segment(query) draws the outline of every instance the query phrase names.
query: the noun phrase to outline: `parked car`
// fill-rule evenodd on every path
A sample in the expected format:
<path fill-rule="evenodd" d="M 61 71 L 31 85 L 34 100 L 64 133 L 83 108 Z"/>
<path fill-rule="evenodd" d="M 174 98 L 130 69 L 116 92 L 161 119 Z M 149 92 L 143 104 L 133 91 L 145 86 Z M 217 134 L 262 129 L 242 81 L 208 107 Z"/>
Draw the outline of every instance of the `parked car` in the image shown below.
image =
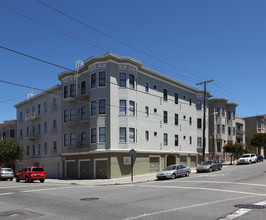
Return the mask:
<path fill-rule="evenodd" d="M 33 182 L 35 180 L 39 180 L 42 184 L 45 181 L 46 177 L 46 173 L 44 168 L 42 167 L 32 166 L 34 167 L 26 167 L 24 168 L 16 174 L 16 182 L 19 182 L 21 180 L 25 180 L 25 182 Z"/>
<path fill-rule="evenodd" d="M 253 153 L 251 154 L 244 154 L 239 158 L 238 163 L 239 164 L 247 164 L 256 163 L 257 161 L 257 156 Z"/>
<path fill-rule="evenodd" d="M 196 170 L 198 173 L 201 172 L 205 172 L 207 171 L 212 172 L 214 170 L 222 170 L 222 166 L 223 166 L 221 162 L 217 160 L 209 160 L 202 162 L 202 164 L 197 167 Z"/>
<path fill-rule="evenodd" d="M 165 168 L 162 172 L 157 173 L 157 176 L 156 174 L 157 179 L 169 179 L 169 178 L 173 179 L 179 176 L 189 176 L 190 172 L 191 174 L 191 169 L 188 167 L 183 165 L 177 164 L 173 165 L 170 165 Z"/>
<path fill-rule="evenodd" d="M 6 179 L 4 180 L 9 179 L 11 180 L 9 181 L 12 181 L 14 177 L 14 173 L 12 169 L 10 168 L 0 168 L 0 179 Z"/>
<path fill-rule="evenodd" d="M 259 162 L 263 162 L 263 156 L 259 154 L 255 155 L 257 156 L 257 161 Z"/>

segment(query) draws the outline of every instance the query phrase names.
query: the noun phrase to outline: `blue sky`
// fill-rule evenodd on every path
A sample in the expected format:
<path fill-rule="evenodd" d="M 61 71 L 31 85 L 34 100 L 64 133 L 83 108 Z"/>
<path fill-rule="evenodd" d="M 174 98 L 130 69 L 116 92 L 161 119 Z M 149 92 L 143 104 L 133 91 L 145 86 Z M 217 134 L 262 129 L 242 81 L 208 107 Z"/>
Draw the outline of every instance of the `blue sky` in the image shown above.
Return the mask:
<path fill-rule="evenodd" d="M 141 61 L 143 65 L 196 88 L 203 89 L 200 85 L 196 87 L 196 83 L 207 80 L 214 79 L 207 88 L 215 98 L 222 97 L 239 104 L 236 112 L 243 117 L 261 114 L 266 114 L 266 91 L 265 87 L 266 77 L 266 1 L 262 0 L 222 0 L 167 0 L 163 1 L 155 0 L 99 0 L 95 1 L 81 0 L 70 1 L 50 0 L 29 0 L 25 1 L 13 0 L 0 0 L 0 25 L 1 29 L 0 45 L 74 70 L 76 60 L 85 60 L 93 56 L 102 55 L 110 51 L 121 56 L 129 56 Z M 42 89 L 46 89 L 60 83 L 56 76 L 64 70 L 11 52 L 0 48 L 0 80 L 21 84 Z M 0 122 L 16 118 L 16 111 L 13 105 L 25 99 L 32 90 L 0 82 Z M 40 3 L 45 3 L 78 20 L 78 22 L 65 16 Z M 33 90 L 34 95 L 39 91 Z M 92 29 L 99 29 L 100 33 Z"/>

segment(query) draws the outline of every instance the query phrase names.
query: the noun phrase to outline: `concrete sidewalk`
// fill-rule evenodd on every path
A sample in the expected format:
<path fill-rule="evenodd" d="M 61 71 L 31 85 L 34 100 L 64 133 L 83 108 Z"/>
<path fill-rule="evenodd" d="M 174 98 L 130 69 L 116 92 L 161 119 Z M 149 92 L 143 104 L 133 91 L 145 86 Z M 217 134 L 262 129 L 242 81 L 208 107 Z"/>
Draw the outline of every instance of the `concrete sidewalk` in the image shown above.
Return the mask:
<path fill-rule="evenodd" d="M 138 175 L 133 176 L 133 183 L 131 180 L 131 176 L 124 177 L 111 179 L 81 179 L 83 180 L 77 179 L 70 179 L 72 180 L 64 179 L 46 179 L 45 181 L 46 183 L 57 184 L 68 184 L 87 185 L 95 186 L 112 185 L 120 185 L 125 184 L 140 183 L 145 182 L 154 181 L 157 179 L 156 176 L 157 173 L 150 173 L 146 174 Z M 196 169 L 191 169 L 191 174 L 196 173 Z"/>

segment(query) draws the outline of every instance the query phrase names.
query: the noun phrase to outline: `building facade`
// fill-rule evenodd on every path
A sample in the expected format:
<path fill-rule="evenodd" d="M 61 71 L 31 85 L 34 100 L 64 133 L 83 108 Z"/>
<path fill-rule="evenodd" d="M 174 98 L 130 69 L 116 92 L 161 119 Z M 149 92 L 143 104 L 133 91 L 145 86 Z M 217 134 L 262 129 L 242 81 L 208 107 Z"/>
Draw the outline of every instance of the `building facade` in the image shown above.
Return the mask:
<path fill-rule="evenodd" d="M 245 125 L 246 135 L 246 143 L 248 146 L 249 151 L 266 156 L 266 149 L 261 149 L 257 147 L 251 145 L 250 142 L 253 136 L 258 133 L 266 133 L 266 114 L 262 115 L 261 115 L 249 117 L 244 118 L 246 126 Z"/>
<path fill-rule="evenodd" d="M 16 141 L 17 125 L 17 121 L 15 120 L 7 120 L 2 123 L 0 123 L 0 140 L 2 140 L 4 139 L 8 141 Z"/>
<path fill-rule="evenodd" d="M 68 71 L 61 73 L 58 77 L 61 82 L 62 106 L 62 146 L 63 178 L 112 178 L 130 175 L 130 159 L 129 152 L 132 148 L 137 152 L 134 161 L 134 174 L 140 174 L 158 171 L 170 164 L 179 163 L 195 167 L 202 159 L 202 127 L 204 91 L 198 90 L 146 68 L 138 61 L 131 58 L 125 58 L 109 53 L 103 56 L 93 57 L 85 61 L 83 66 L 77 71 Z M 207 99 L 211 96 L 207 91 Z M 208 129 L 206 129 L 206 137 L 208 137 Z M 208 147 L 205 152 L 208 156 Z M 207 106 L 206 114 L 209 115 Z M 208 139 L 205 144 L 208 146 Z"/>
<path fill-rule="evenodd" d="M 243 118 L 236 114 L 236 144 L 239 144 L 245 147 L 246 145 L 246 141 L 245 126 L 245 122 L 244 118 Z"/>
<path fill-rule="evenodd" d="M 238 104 L 234 103 L 229 103 L 227 99 L 221 98 L 216 98 L 214 99 L 210 99 L 209 102 L 209 151 L 213 158 L 217 159 L 224 162 L 228 161 L 228 155 L 223 151 L 223 147 L 227 144 L 236 144 L 236 108 Z"/>
<path fill-rule="evenodd" d="M 15 106 L 17 110 L 17 139 L 25 148 L 25 155 L 23 161 L 18 161 L 17 168 L 19 170 L 26 166 L 42 166 L 44 167 L 49 178 L 62 178 L 62 160 L 61 156 L 62 150 L 62 120 L 61 103 L 62 105 L 61 88 L 60 84 L 53 87 L 33 96 L 28 97 L 28 99 L 17 104 Z"/>

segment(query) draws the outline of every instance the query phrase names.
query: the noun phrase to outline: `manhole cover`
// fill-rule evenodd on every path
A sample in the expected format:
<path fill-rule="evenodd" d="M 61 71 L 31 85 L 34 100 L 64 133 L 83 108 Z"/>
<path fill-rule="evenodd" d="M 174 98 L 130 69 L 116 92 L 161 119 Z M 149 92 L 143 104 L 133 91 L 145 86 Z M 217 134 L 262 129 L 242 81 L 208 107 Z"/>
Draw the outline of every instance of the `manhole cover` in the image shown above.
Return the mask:
<path fill-rule="evenodd" d="M 266 207 L 261 205 L 246 204 L 239 204 L 234 206 L 238 208 L 251 209 L 263 209 Z"/>
<path fill-rule="evenodd" d="M 94 197 L 92 198 L 85 198 L 79 199 L 82 201 L 89 201 L 98 200 L 100 198 Z"/>

